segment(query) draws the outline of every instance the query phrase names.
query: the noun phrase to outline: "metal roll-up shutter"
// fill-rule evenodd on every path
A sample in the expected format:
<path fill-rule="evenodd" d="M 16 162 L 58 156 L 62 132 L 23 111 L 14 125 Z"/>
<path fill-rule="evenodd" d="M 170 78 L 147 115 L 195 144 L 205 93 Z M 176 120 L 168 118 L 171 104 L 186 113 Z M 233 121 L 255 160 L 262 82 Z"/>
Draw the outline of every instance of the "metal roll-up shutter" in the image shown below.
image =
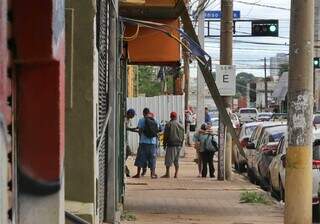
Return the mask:
<path fill-rule="evenodd" d="M 98 123 L 98 136 L 101 136 L 99 141 L 101 141 L 100 146 L 97 150 L 98 160 L 98 183 L 97 201 L 98 199 L 97 205 L 99 218 L 99 222 L 102 223 L 105 217 L 106 193 L 106 170 L 107 146 L 107 142 L 106 133 L 102 133 L 104 124 L 107 116 L 108 108 L 108 56 L 109 34 L 109 4 L 107 0 L 97 0 L 97 35 L 98 63 Z"/>

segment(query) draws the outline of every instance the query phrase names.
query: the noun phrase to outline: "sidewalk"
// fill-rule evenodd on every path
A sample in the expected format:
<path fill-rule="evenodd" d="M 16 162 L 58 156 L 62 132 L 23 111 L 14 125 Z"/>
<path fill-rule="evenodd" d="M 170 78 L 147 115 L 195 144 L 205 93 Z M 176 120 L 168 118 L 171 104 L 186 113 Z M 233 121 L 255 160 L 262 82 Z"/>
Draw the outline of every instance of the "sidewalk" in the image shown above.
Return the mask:
<path fill-rule="evenodd" d="M 136 221 L 123 221 L 122 224 L 174 224 L 178 223 L 189 224 L 263 224 L 283 223 L 283 209 L 279 204 L 275 202 L 270 205 L 252 204 L 245 204 L 239 203 L 240 193 L 244 191 L 262 191 L 256 186 L 249 183 L 246 178 L 238 174 L 234 174 L 232 182 L 222 182 L 215 179 L 204 178 L 197 178 L 197 169 L 196 165 L 193 161 L 194 155 L 194 151 L 191 147 L 186 150 L 186 157 L 180 160 L 180 177 L 177 179 L 150 179 L 149 172 L 147 176 L 139 179 L 127 178 L 127 185 L 125 203 L 125 211 L 128 211 L 136 217 Z M 159 158 L 157 172 L 159 176 L 164 174 L 163 158 Z M 128 160 L 128 164 L 132 174 L 137 170 L 133 165 L 133 160 Z"/>

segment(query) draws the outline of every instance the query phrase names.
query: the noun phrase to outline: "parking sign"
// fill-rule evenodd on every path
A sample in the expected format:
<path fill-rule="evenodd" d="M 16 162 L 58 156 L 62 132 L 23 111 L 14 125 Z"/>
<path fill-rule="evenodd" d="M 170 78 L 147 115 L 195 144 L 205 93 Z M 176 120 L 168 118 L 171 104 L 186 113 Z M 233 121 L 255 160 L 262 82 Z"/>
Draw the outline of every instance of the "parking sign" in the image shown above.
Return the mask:
<path fill-rule="evenodd" d="M 236 93 L 236 67 L 233 65 L 216 65 L 216 83 L 221 96 L 234 96 Z"/>

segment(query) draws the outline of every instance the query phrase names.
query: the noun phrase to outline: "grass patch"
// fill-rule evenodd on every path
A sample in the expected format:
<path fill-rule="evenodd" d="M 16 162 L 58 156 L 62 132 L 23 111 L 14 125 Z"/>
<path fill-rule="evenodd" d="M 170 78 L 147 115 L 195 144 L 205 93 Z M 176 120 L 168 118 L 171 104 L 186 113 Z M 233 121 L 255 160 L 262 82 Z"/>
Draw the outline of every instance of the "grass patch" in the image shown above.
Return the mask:
<path fill-rule="evenodd" d="M 270 201 L 269 201 L 264 193 L 252 191 L 253 192 L 245 191 L 247 192 L 242 192 L 240 195 L 240 203 L 245 203 L 262 204 L 270 204 Z"/>
<path fill-rule="evenodd" d="M 122 215 L 121 216 L 121 220 L 124 221 L 136 221 L 137 219 L 135 215 L 135 214 L 132 213 L 128 211 L 124 211 Z"/>

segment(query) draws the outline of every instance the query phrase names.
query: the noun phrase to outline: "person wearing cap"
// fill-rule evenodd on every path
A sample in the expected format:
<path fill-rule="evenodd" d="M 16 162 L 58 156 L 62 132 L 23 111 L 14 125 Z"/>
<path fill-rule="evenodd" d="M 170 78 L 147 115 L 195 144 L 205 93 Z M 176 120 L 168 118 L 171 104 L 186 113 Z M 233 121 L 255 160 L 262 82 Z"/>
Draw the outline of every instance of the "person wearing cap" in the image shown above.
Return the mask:
<path fill-rule="evenodd" d="M 128 132 L 137 132 L 138 134 L 138 129 L 136 127 L 132 127 L 132 123 L 131 122 L 134 117 L 135 117 L 136 113 L 134 109 L 128 109 L 126 115 L 125 119 L 126 133 L 126 149 L 125 156 L 125 160 L 126 162 L 128 158 L 131 154 L 132 156 L 132 151 L 130 146 L 129 145 L 128 136 Z M 126 164 L 125 166 L 125 173 L 127 177 L 130 177 L 130 171 Z"/>
<path fill-rule="evenodd" d="M 165 175 L 162 176 L 162 178 L 169 178 L 170 176 L 170 168 L 174 163 L 175 171 L 174 178 L 178 178 L 179 164 L 179 160 L 180 152 L 182 148 L 184 139 L 184 129 L 182 125 L 177 121 L 177 113 L 175 112 L 171 112 L 170 117 L 171 120 L 165 125 L 164 136 L 164 140 L 163 142 L 166 153 L 165 156 L 165 161 L 166 171 Z"/>

